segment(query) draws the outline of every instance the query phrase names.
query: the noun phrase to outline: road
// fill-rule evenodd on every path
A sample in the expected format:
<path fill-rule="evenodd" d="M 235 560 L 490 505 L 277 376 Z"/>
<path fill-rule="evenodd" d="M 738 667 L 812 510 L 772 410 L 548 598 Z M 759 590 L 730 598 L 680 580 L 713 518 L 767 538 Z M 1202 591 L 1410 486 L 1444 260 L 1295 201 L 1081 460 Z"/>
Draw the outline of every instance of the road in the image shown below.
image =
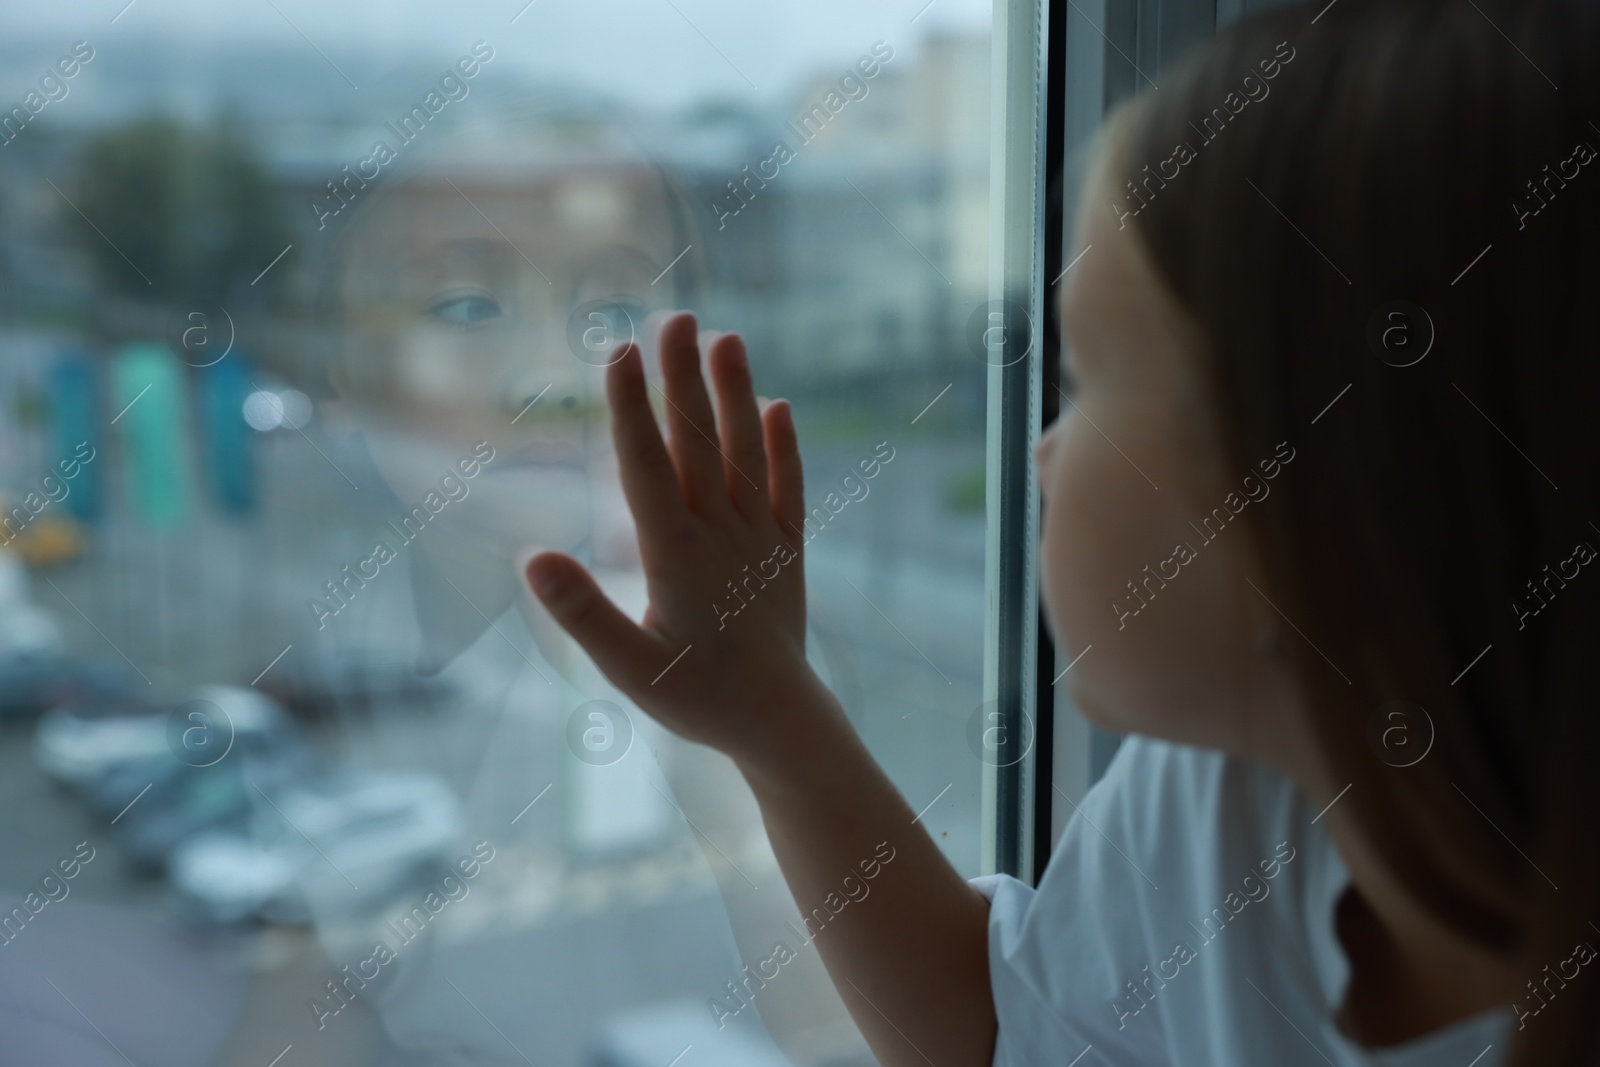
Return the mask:
<path fill-rule="evenodd" d="M 966 744 L 967 722 L 982 695 L 983 517 L 950 513 L 941 502 L 952 473 L 981 457 L 982 437 L 963 441 L 921 437 L 896 442 L 896 459 L 812 541 L 807 558 L 813 655 L 863 734 L 945 850 L 963 873 L 977 874 L 981 765 Z M 152 532 L 116 509 L 93 534 L 87 557 L 50 574 L 56 589 L 36 582 L 35 599 L 55 614 L 73 649 L 122 664 L 154 694 L 170 697 L 204 681 L 246 684 L 284 648 L 333 639 L 311 627 L 305 599 L 370 541 L 368 533 L 403 509 L 384 506 L 381 492 L 353 490 L 346 475 L 366 476 L 346 454 L 292 433 L 278 433 L 262 442 L 263 507 L 248 524 L 202 511 L 181 531 Z M 547 845 L 551 835 L 507 839 L 504 864 L 490 872 L 448 936 L 441 931 L 428 982 L 449 974 L 510 1042 L 540 1062 L 580 1066 L 598 1027 L 624 1009 L 677 997 L 703 1003 L 739 970 L 721 898 L 691 830 L 676 823 L 654 852 L 596 866 Z M 522 767 L 494 771 L 495 732 L 441 727 L 456 713 L 448 706 L 343 718 L 323 740 L 332 753 L 358 753 L 394 766 L 454 767 L 453 783 L 463 792 L 510 797 L 551 770 L 536 745 Z M 17 899 L 81 839 L 107 843 L 106 827 L 33 769 L 27 730 L 0 733 L 0 817 L 5 824 L 0 883 Z M 109 846 L 78 878 L 61 913 L 85 901 L 151 914 L 165 908 L 162 883 L 130 875 Z M 806 454 L 810 484 L 825 487 L 873 449 L 865 439 L 815 447 Z M 464 1035 L 485 1021 L 468 1013 L 457 1020 Z M 384 632 L 375 628 L 362 639 L 381 646 Z"/>

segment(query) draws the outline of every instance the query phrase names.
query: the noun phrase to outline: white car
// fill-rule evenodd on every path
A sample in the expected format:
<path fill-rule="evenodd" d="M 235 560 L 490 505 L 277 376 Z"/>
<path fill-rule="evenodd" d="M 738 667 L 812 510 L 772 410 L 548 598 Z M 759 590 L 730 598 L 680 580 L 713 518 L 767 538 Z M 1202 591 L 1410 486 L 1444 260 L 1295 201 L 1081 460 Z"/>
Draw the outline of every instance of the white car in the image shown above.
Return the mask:
<path fill-rule="evenodd" d="M 56 780 L 83 791 L 90 788 L 122 767 L 181 761 L 193 767 L 215 763 L 235 751 L 254 751 L 273 746 L 294 732 L 293 724 L 272 699 L 252 689 L 233 686 L 202 686 L 171 706 L 139 704 L 54 708 L 41 717 L 35 737 L 34 756 L 39 767 Z M 173 728 L 173 712 L 187 709 Z"/>
<path fill-rule="evenodd" d="M 0 656 L 38 656 L 63 654 L 66 649 L 53 615 L 36 604 L 31 595 L 28 568 L 20 556 L 14 551 L 0 551 Z"/>
<path fill-rule="evenodd" d="M 446 866 L 462 827 L 459 801 L 443 782 L 424 774 L 346 771 L 315 781 L 297 783 L 253 798 L 255 808 L 246 831 L 212 831 L 193 837 L 175 849 L 167 867 L 178 910 L 218 924 L 257 918 L 284 923 L 309 921 L 312 900 L 338 908 L 358 909 L 383 900 L 421 880 L 436 878 L 440 867 Z"/>

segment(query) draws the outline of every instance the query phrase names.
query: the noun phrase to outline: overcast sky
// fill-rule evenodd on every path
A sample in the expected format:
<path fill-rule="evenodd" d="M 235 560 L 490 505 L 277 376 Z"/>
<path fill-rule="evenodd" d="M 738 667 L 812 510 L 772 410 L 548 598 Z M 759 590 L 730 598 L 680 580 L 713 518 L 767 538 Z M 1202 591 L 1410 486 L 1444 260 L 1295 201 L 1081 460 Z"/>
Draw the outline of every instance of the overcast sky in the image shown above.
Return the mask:
<path fill-rule="evenodd" d="M 7 44 L 0 66 L 0 101 L 21 97 L 49 63 L 75 40 L 88 40 L 100 54 L 122 46 L 131 52 L 152 39 L 200 52 L 237 45 L 268 44 L 321 51 L 330 88 L 353 93 L 400 62 L 420 56 L 448 64 L 480 38 L 496 49 L 496 62 L 533 77 L 604 87 L 634 102 L 670 108 L 710 96 L 734 96 L 765 103 L 792 89 L 797 79 L 831 62 L 846 66 L 881 38 L 901 52 L 915 53 L 917 42 L 933 30 L 984 28 L 990 19 L 990 0 L 758 0 L 533 0 L 464 0 L 136 0 L 128 7 L 125 0 L 57 1 L 7 12 Z"/>

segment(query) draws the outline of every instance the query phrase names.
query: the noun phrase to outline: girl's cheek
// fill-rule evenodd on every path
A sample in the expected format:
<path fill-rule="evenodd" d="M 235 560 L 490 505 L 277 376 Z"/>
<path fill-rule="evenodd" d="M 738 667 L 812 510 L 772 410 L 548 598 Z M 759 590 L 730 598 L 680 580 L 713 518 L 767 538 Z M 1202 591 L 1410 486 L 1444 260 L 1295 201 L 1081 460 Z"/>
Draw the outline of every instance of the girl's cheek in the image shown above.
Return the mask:
<path fill-rule="evenodd" d="M 1055 626 L 1055 616 L 1052 601 L 1056 599 L 1051 590 L 1056 538 L 1052 534 L 1060 524 L 1051 517 L 1060 496 L 1060 490 L 1056 483 L 1057 473 L 1055 462 L 1062 421 L 1059 417 L 1034 446 L 1033 456 L 1038 487 L 1041 497 L 1039 560 L 1041 601 L 1046 618 Z"/>
<path fill-rule="evenodd" d="M 1073 418 L 1058 422 L 1036 448 L 1041 490 L 1044 497 L 1040 551 L 1041 592 L 1047 617 L 1056 637 L 1066 649 L 1085 639 L 1087 601 L 1104 599 L 1094 590 L 1096 573 L 1103 570 L 1100 541 L 1108 518 L 1097 501 L 1099 475 L 1091 442 L 1083 440 Z"/>

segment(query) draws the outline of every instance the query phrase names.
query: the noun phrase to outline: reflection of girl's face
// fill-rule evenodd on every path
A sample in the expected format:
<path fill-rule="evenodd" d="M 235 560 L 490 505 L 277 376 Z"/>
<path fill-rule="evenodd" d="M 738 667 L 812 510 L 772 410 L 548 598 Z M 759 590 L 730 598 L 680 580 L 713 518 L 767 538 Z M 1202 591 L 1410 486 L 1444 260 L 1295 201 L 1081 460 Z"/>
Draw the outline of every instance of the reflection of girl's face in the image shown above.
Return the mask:
<path fill-rule="evenodd" d="M 597 168 L 544 168 L 528 177 L 483 179 L 483 167 L 434 168 L 380 193 L 358 219 L 339 283 L 345 312 L 342 393 L 356 411 L 377 468 L 407 508 L 421 501 L 477 442 L 489 441 L 495 457 L 471 483 L 469 497 L 441 514 L 460 546 L 506 558 L 528 542 L 571 551 L 615 513 L 615 462 L 605 421 L 601 368 L 578 358 L 569 345 L 569 318 L 584 303 L 627 296 L 636 308 L 668 305 L 670 278 L 651 284 L 676 254 L 666 192 L 654 170 L 633 163 Z"/>

